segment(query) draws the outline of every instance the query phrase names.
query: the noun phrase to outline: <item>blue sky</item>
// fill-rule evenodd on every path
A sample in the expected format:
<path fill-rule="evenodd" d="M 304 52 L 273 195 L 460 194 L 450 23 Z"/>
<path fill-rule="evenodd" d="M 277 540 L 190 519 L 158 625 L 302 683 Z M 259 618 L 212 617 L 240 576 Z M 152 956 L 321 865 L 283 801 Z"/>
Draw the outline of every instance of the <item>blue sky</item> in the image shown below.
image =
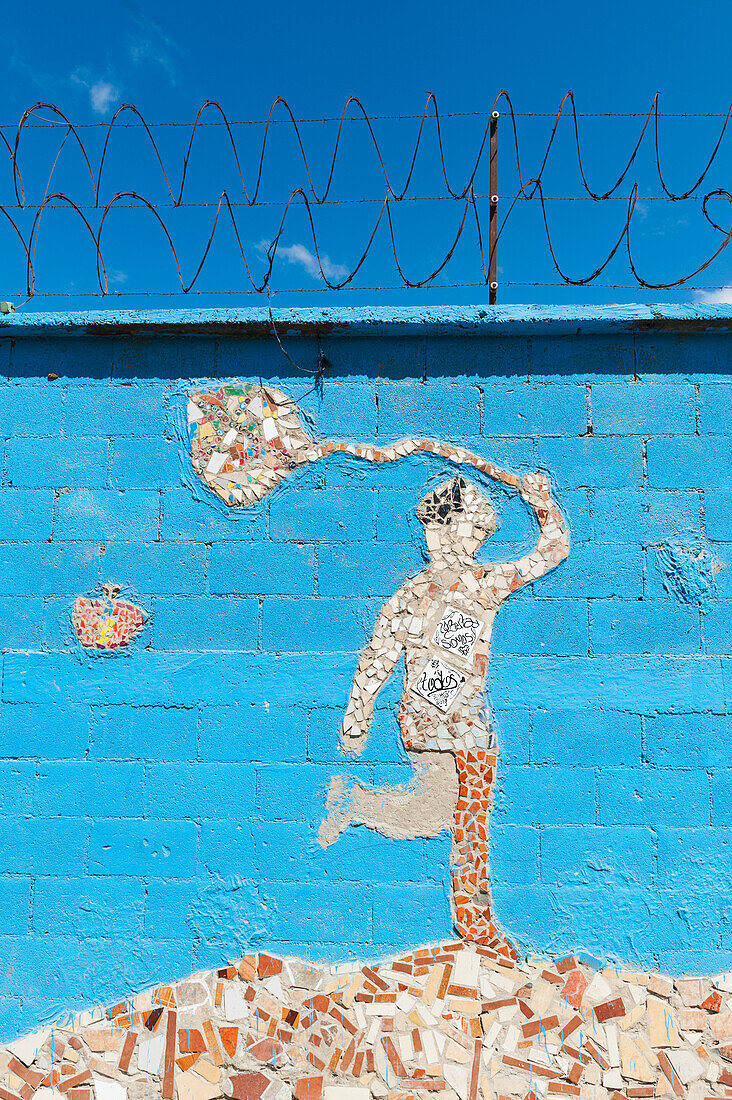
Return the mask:
<path fill-rule="evenodd" d="M 551 5 L 533 0 L 515 7 L 408 0 L 385 6 L 282 0 L 276 5 L 106 2 L 59 5 L 42 0 L 5 27 L 6 77 L 3 99 L 3 132 L 12 144 L 21 112 L 38 100 L 57 104 L 75 123 L 108 122 L 121 102 L 135 103 L 148 121 L 191 123 L 204 99 L 218 99 L 232 120 L 264 119 L 275 96 L 286 96 L 297 118 L 339 117 L 348 95 L 357 95 L 371 115 L 418 116 L 373 123 L 395 188 L 406 173 L 427 95 L 435 92 L 442 113 L 489 111 L 500 88 L 507 88 L 517 111 L 553 113 L 570 87 L 582 112 L 646 112 L 658 88 L 664 112 L 725 112 L 731 97 L 727 74 L 732 8 L 721 0 L 704 0 L 692 11 L 678 0 L 593 5 L 572 1 Z M 253 296 L 229 225 L 222 219 L 194 296 L 169 298 L 160 293 L 180 289 L 167 244 L 153 215 L 138 203 L 136 209 L 115 209 L 105 223 L 102 244 L 110 288 L 123 295 L 107 301 L 80 296 L 96 287 L 95 252 L 80 219 L 62 208 L 47 209 L 39 226 L 35 255 L 37 290 L 76 296 L 37 298 L 26 308 L 263 304 L 267 297 Z M 615 202 L 551 201 L 546 204 L 560 263 L 571 276 L 587 275 L 602 261 L 620 232 L 634 181 L 641 197 L 630 229 L 634 260 L 648 281 L 672 280 L 706 260 L 725 238 L 702 217 L 700 196 L 730 184 L 732 126 L 714 166 L 695 196 L 681 203 L 643 199 L 662 194 L 655 168 L 651 130 Z M 487 301 L 487 290 L 474 285 L 481 277 L 472 225 L 433 288 L 389 290 L 398 283 L 384 218 L 353 290 L 326 292 L 315 264 L 310 226 L 301 204 L 288 214 L 271 283 L 276 305 L 436 304 Z M 371 201 L 317 207 L 314 214 L 323 265 L 334 281 L 354 267 L 376 221 L 386 186 L 362 121 L 347 122 L 330 197 Z M 547 250 L 539 204 L 518 204 L 499 244 L 499 301 L 592 302 L 715 299 L 715 292 L 510 284 L 559 282 Z M 432 121 L 427 126 L 409 195 L 436 197 L 430 201 L 394 203 L 392 213 L 399 256 L 410 279 L 421 279 L 439 264 L 453 241 L 465 205 L 446 198 Z M 102 206 L 118 191 L 134 190 L 155 203 L 172 201 L 140 127 L 114 132 L 100 192 Z M 661 125 L 661 157 L 670 188 L 685 191 L 702 169 L 724 120 L 665 118 Z M 215 204 L 224 187 L 233 201 L 244 200 L 224 129 L 210 126 L 198 131 L 184 201 Z M 643 119 L 581 119 L 585 171 L 593 189 L 604 190 L 616 179 L 634 144 Z M 281 205 L 307 178 L 289 125 L 272 128 L 259 198 Z M 26 130 L 18 159 L 28 204 L 41 202 L 64 129 Z M 216 206 L 161 210 L 179 252 L 185 281 L 191 278 L 202 255 Z M 442 128 L 447 168 L 454 189 L 462 189 L 482 138 L 484 117 L 445 117 Z M 241 241 L 255 280 L 265 275 L 267 246 L 278 230 L 282 205 L 235 208 Z M 570 116 L 566 115 L 544 178 L 548 196 L 582 196 Z M 56 164 L 51 190 L 67 192 L 78 204 L 93 204 L 91 184 L 78 151 L 67 141 Z M 25 258 L 8 222 L 0 217 L 0 244 L 4 257 L 0 298 L 20 297 L 25 284 Z M 329 170 L 336 125 L 310 122 L 301 128 L 316 188 L 322 188 Z M 524 174 L 537 172 L 553 118 L 518 118 Z M 176 193 L 190 128 L 153 128 Z M 500 124 L 500 209 L 503 214 L 518 186 L 506 116 Z M 256 177 L 263 127 L 235 126 L 246 186 Z M 36 211 L 16 210 L 9 156 L 4 154 L 0 201 L 27 235 Z M 732 284 L 732 247 L 691 284 Z M 599 282 L 632 284 L 623 249 Z M 96 169 L 106 131 L 98 126 L 80 130 Z M 708 210 L 723 229 L 732 221 L 731 203 L 716 198 Z M 476 177 L 476 194 L 488 195 L 487 161 Z M 478 199 L 483 231 L 487 234 L 488 202 Z M 84 212 L 96 230 L 100 213 Z"/>

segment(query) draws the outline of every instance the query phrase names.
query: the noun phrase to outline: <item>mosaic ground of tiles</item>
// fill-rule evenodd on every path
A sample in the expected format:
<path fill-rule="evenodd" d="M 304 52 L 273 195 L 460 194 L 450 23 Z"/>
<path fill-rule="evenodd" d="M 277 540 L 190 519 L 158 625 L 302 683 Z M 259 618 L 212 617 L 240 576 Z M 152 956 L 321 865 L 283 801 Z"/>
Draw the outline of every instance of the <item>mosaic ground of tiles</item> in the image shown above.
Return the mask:
<path fill-rule="evenodd" d="M 556 1094 L 614 1100 L 656 1096 L 723 1097 L 732 1096 L 732 972 L 717 978 L 670 979 L 656 974 L 605 969 L 594 971 L 575 959 L 517 958 L 506 943 L 494 948 L 459 941 L 424 948 L 380 964 L 316 966 L 263 954 L 141 994 L 133 1002 L 88 1012 L 0 1048 L 0 1095 L 7 1100 L 215 1100 L 220 1096 L 243 1100 L 345 1100 L 416 1100 L 436 1094 L 446 1100 L 500 1100 L 505 1097 L 535 1100 Z"/>

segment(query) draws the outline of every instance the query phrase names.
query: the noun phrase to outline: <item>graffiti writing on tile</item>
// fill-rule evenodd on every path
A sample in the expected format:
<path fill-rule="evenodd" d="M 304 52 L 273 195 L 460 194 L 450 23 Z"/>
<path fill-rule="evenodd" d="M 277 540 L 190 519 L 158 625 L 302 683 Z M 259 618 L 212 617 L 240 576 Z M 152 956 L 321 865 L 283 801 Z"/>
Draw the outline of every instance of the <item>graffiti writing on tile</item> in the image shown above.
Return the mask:
<path fill-rule="evenodd" d="M 481 622 L 456 608 L 448 608 L 443 615 L 439 623 L 433 639 L 434 643 L 444 650 L 455 652 L 463 657 L 468 657 L 472 651 L 479 636 L 481 626 Z"/>
<path fill-rule="evenodd" d="M 442 711 L 448 711 L 453 703 L 460 688 L 465 682 L 464 676 L 437 657 L 430 657 L 414 684 L 414 690 L 422 697 Z"/>

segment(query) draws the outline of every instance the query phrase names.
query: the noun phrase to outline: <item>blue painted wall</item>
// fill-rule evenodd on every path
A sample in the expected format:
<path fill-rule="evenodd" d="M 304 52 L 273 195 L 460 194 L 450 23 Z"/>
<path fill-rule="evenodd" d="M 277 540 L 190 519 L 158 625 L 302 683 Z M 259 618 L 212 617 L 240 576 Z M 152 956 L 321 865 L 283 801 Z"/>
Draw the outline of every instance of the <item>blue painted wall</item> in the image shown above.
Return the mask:
<path fill-rule="evenodd" d="M 717 332 L 665 333 L 627 323 L 614 332 L 431 329 L 345 326 L 319 339 L 330 365 L 321 391 L 312 386 L 319 345 L 311 335 L 285 337 L 296 371 L 271 339 L 203 332 L 179 323 L 163 335 L 45 331 L 30 324 L 0 331 L 0 646 L 3 656 L 0 714 L 0 1039 L 68 1010 L 210 966 L 259 946 L 321 958 L 366 957 L 449 936 L 448 838 L 397 842 L 354 828 L 325 853 L 314 842 L 330 778 L 345 768 L 337 750 L 340 718 L 357 658 L 382 601 L 424 562 L 415 505 L 452 468 L 427 456 L 378 468 L 339 456 L 300 472 L 260 505 L 236 515 L 192 485 L 178 423 L 186 389 L 203 378 L 263 378 L 297 398 L 324 437 L 391 440 L 411 433 L 455 441 L 518 471 L 546 468 L 573 530 L 571 557 L 557 572 L 511 598 L 497 619 L 490 684 L 501 749 L 497 801 L 492 820 L 492 874 L 499 922 L 524 944 L 557 952 L 573 950 L 678 972 L 716 972 L 732 964 L 732 717 L 728 714 L 732 645 L 732 382 L 729 335 Z M 113 580 L 152 614 L 149 625 L 127 652 L 95 659 L 81 653 L 69 625 L 73 599 Z M 410 774 L 393 715 L 400 684 L 392 681 L 363 760 L 349 767 L 366 782 L 403 782 Z M 486 554 L 501 561 L 535 539 L 526 509 L 507 493 L 494 491 L 502 522 Z"/>

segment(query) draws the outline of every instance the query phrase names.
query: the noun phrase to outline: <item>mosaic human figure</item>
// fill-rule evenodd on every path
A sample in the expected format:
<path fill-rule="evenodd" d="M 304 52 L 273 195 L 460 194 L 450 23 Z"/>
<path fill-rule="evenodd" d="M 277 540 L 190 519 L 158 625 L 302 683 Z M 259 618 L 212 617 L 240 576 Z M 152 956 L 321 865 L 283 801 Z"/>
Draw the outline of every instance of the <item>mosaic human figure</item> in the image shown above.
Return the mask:
<path fill-rule="evenodd" d="M 320 841 L 326 847 L 350 824 L 361 824 L 390 836 L 432 836 L 449 826 L 454 834 L 451 861 L 454 926 L 462 937 L 486 943 L 499 939 L 492 915 L 488 860 L 488 823 L 498 752 L 485 692 L 492 628 L 496 613 L 512 592 L 539 579 L 568 556 L 568 529 L 542 473 L 532 473 L 523 478 L 518 492 L 537 517 L 541 531 L 535 549 L 514 562 L 477 564 L 475 552 L 496 530 L 496 512 L 488 499 L 461 475 L 444 483 L 424 498 L 416 511 L 424 530 L 430 562 L 425 570 L 402 585 L 381 610 L 370 643 L 361 654 L 342 724 L 342 743 L 345 753 L 361 754 L 373 719 L 375 702 L 403 653 L 405 661 L 405 683 L 397 715 L 404 745 L 416 768 L 415 779 L 407 788 L 368 788 L 356 783 L 348 787 L 343 777 L 334 778 L 328 797 L 328 814 L 321 827 Z"/>

